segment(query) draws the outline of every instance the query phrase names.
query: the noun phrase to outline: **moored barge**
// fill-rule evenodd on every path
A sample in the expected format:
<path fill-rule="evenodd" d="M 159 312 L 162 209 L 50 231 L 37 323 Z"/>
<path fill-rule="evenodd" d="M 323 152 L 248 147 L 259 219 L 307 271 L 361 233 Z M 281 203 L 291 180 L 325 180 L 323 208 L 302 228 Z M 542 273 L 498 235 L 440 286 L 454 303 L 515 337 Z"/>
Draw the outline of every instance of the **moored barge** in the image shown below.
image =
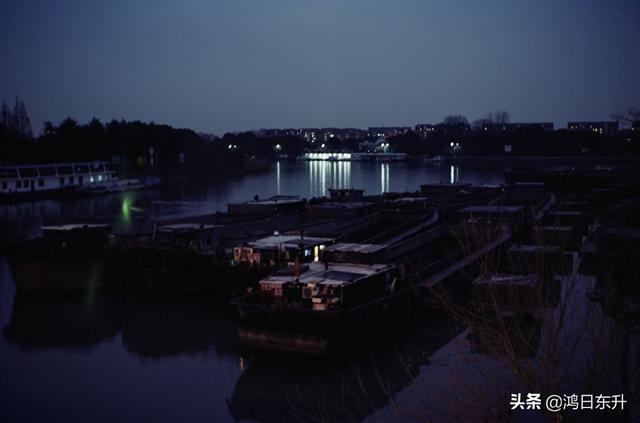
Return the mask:
<path fill-rule="evenodd" d="M 115 262 L 117 255 L 117 247 L 114 242 L 110 225 L 102 224 L 69 224 L 63 225 L 42 227 L 43 236 L 37 239 L 8 246 L 5 251 L 18 292 L 28 294 L 41 294 L 64 293 L 93 291 L 107 288 L 115 283 Z"/>
<path fill-rule="evenodd" d="M 392 331 L 399 311 L 408 312 L 406 292 L 402 288 L 393 264 L 316 263 L 300 266 L 289 266 L 261 280 L 258 290 L 232 301 L 237 313 L 239 337 L 246 343 L 256 348 L 311 354 L 329 354 L 361 349 L 370 344 L 371 339 Z"/>

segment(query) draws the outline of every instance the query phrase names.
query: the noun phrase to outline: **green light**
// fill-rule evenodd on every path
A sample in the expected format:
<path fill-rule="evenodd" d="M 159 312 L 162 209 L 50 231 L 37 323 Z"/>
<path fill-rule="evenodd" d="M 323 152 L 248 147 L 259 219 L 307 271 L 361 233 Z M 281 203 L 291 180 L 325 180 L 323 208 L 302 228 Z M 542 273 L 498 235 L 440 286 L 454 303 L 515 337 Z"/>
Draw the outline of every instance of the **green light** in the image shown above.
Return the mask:
<path fill-rule="evenodd" d="M 123 196 L 122 207 L 121 205 L 123 219 L 126 223 L 130 223 L 131 219 L 132 197 L 129 193 L 125 193 L 124 198 Z"/>

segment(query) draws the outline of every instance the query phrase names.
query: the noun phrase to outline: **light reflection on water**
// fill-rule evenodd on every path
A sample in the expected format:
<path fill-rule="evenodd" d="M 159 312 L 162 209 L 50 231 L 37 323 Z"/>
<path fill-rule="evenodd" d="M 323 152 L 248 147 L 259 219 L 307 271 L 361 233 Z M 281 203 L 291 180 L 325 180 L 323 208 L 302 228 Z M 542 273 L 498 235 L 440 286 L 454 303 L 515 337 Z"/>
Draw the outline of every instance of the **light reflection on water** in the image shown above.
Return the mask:
<path fill-rule="evenodd" d="M 193 300 L 171 303 L 148 303 L 90 294 L 84 297 L 35 300 L 14 297 L 13 281 L 6 262 L 0 256 L 0 358 L 0 406 L 3 420 L 40 421 L 232 421 L 245 411 L 245 417 L 268 421 L 290 420 L 291 405 L 287 395 L 311 376 L 316 380 L 301 385 L 307 398 L 322 394 L 328 386 L 333 392 L 342 388 L 336 381 L 352 378 L 354 365 L 369 378 L 374 372 L 368 359 L 354 363 L 320 364 L 313 362 L 291 367 L 262 358 L 256 362 L 253 355 L 238 343 L 232 326 L 217 304 Z M 329 188 L 362 188 L 368 194 L 419 189 L 420 184 L 449 181 L 449 165 L 414 163 L 290 162 L 276 162 L 270 172 L 237 176 L 174 180 L 159 189 L 60 200 L 48 199 L 0 205 L 0 232 L 7 236 L 26 237 L 38 235 L 40 225 L 94 221 L 107 222 L 126 227 L 154 219 L 209 213 L 226 209 L 227 202 L 286 194 L 298 195 L 308 198 L 326 195 Z M 477 183 L 501 182 L 501 168 L 467 167 L 459 179 Z M 380 366 L 400 389 L 410 383 L 420 364 L 421 356 L 416 356 L 417 364 L 406 377 L 392 366 Z M 383 406 L 387 397 L 373 386 L 368 394 L 375 398 L 375 408 Z M 370 406 L 367 410 L 351 410 L 358 421 L 373 412 Z M 444 337 L 426 348 L 432 351 L 448 339 Z M 393 362 L 393 357 L 382 355 L 382 362 Z M 245 404 L 255 404 L 254 408 L 245 409 Z"/>
<path fill-rule="evenodd" d="M 450 165 L 450 181 L 448 181 L 452 184 L 460 182 L 459 181 L 459 166 L 455 165 L 451 164 L 453 165 Z"/>
<path fill-rule="evenodd" d="M 351 421 L 396 421 L 395 405 L 437 412 L 448 397 L 437 389 L 446 386 L 477 391 L 484 402 L 489 403 L 485 397 L 499 391 L 487 389 L 487 373 L 495 386 L 511 377 L 480 353 L 471 354 L 466 332 L 459 334 L 446 319 L 428 318 L 430 333 L 393 346 L 409 347 L 400 358 L 396 350 L 377 349 L 375 356 L 339 361 L 300 360 L 252 353 L 239 343 L 232 324 L 222 311 L 223 305 L 210 300 L 192 299 L 164 302 L 100 295 L 46 299 L 15 297 L 11 275 L 5 260 L 0 257 L 0 408 L 2 421 L 229 421 L 245 420 L 270 422 L 296 421 L 295 407 L 302 408 L 308 418 L 327 417 L 338 421 L 346 413 Z M 426 182 L 500 183 L 500 170 L 446 165 L 429 166 L 388 163 L 332 163 L 328 162 L 280 163 L 270 173 L 223 179 L 177 181 L 160 190 L 62 201 L 47 200 L 2 206 L 3 223 L 23 228 L 38 222 L 92 216 L 134 223 L 151 217 L 190 214 L 221 209 L 227 201 L 249 199 L 258 191 L 262 197 L 275 194 L 324 195 L 329 187 L 363 187 L 370 195 L 388 191 L 414 190 Z M 580 281 L 583 291 L 574 297 L 584 301 L 588 287 Z M 356 396 L 341 397 L 345 391 Z M 575 354 L 565 354 L 572 361 Z"/>
<path fill-rule="evenodd" d="M 44 298 L 16 296 L 6 261 L 0 256 L 0 330 L 0 408 L 3 421 L 39 422 L 43 421 L 78 422 L 83 421 L 230 422 L 242 420 L 273 422 L 298 421 L 301 412 L 310 420 L 328 413 L 334 422 L 346 414 L 358 422 L 388 404 L 389 397 L 410 385 L 429 355 L 455 336 L 444 321 L 432 324 L 442 332 L 419 338 L 421 342 L 403 344 L 402 355 L 395 349 L 380 348 L 370 355 L 338 360 L 324 360 L 255 353 L 244 347 L 240 342 L 222 304 L 210 299 L 187 298 L 172 300 L 147 300 L 100 293 L 89 302 L 82 296 Z M 343 392 L 350 392 L 350 401 L 344 402 Z"/>
<path fill-rule="evenodd" d="M 9 236 L 24 237 L 38 235 L 40 225 L 76 222 L 107 222 L 123 228 L 154 219 L 176 217 L 225 211 L 227 203 L 233 201 L 246 201 L 257 195 L 262 198 L 275 195 L 299 195 L 306 198 L 325 196 L 330 188 L 360 188 L 365 190 L 365 194 L 376 195 L 391 191 L 417 191 L 422 183 L 470 182 L 476 184 L 502 182 L 503 167 L 499 166 L 482 166 L 472 163 L 451 166 L 447 164 L 396 162 L 387 163 L 310 161 L 304 162 L 279 161 L 273 164 L 272 170 L 263 173 L 231 176 L 214 176 L 191 179 L 184 178 L 170 181 L 159 189 L 67 199 L 47 199 L 10 204 L 0 204 L 0 232 Z"/>
<path fill-rule="evenodd" d="M 380 165 L 381 169 L 381 194 L 385 193 L 390 191 L 390 167 L 388 163 L 383 163 Z"/>
<path fill-rule="evenodd" d="M 308 170 L 309 178 L 309 196 L 314 197 L 327 196 L 330 188 L 351 188 L 351 173 L 352 163 L 347 161 L 308 161 L 305 166 Z"/>

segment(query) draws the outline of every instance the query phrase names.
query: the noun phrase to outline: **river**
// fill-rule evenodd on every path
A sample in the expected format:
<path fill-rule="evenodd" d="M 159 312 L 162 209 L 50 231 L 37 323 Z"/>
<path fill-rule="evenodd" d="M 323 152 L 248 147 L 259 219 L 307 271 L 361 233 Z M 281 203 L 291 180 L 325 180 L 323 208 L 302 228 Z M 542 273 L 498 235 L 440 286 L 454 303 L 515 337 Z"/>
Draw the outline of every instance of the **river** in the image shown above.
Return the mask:
<path fill-rule="evenodd" d="M 203 214 L 226 210 L 226 203 L 253 199 L 255 195 L 262 197 L 277 195 L 297 195 L 307 198 L 328 195 L 328 188 L 365 188 L 365 194 L 373 195 L 393 191 L 416 191 L 423 183 L 469 182 L 475 184 L 493 184 L 502 182 L 503 166 L 468 163 L 462 165 L 400 162 L 384 163 L 352 162 L 294 162 L 274 162 L 271 171 L 256 174 L 173 180 L 158 189 L 61 200 L 42 200 L 0 205 L 0 231 L 7 236 L 27 237 L 37 235 L 40 226 L 76 222 L 106 222 L 121 228 L 146 220 Z"/>
<path fill-rule="evenodd" d="M 386 420 L 392 413 L 390 402 L 399 392 L 406 392 L 427 366 L 436 373 L 440 367 L 428 364 L 434 352 L 453 348 L 450 343 L 461 335 L 445 318 L 437 317 L 428 325 L 428 333 L 404 338 L 396 344 L 379 347 L 369 355 L 345 360 L 315 360 L 252 353 L 240 344 L 222 305 L 210 300 L 145 301 L 109 295 L 33 299 L 17 296 L 7 263 L 0 256 L 0 422 L 126 422 L 170 422 L 293 421 L 300 416 L 341 421 Z M 416 191 L 422 183 L 466 182 L 492 184 L 503 182 L 501 166 L 432 164 L 422 163 L 276 162 L 270 172 L 239 176 L 175 180 L 155 190 L 62 200 L 42 200 L 0 205 L 1 232 L 6 236 L 23 237 L 37 235 L 40 225 L 96 220 L 124 226 L 151 219 L 202 214 L 224 210 L 227 202 L 288 193 L 308 198 L 325 195 L 330 187 L 364 188 L 369 195 L 392 191 Z"/>

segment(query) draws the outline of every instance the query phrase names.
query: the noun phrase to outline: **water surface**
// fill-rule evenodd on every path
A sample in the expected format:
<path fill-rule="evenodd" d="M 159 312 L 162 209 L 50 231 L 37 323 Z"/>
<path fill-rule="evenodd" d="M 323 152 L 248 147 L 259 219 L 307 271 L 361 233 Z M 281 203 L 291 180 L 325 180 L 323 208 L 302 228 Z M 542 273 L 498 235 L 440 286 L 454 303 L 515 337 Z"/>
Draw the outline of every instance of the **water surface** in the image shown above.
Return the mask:
<path fill-rule="evenodd" d="M 493 184 L 502 182 L 503 166 L 467 163 L 463 165 L 399 162 L 386 163 L 303 161 L 290 162 L 283 161 L 273 163 L 272 170 L 257 174 L 222 176 L 173 180 L 159 189 L 111 194 L 62 200 L 48 199 L 10 204 L 0 204 L 0 231 L 8 236 L 28 237 L 37 234 L 41 225 L 93 221 L 112 223 L 118 228 L 125 229 L 136 222 L 162 218 L 186 216 L 224 211 L 228 202 L 251 200 L 256 195 L 263 198 L 275 195 L 297 195 L 307 198 L 328 195 L 329 188 L 362 188 L 368 194 L 373 195 L 391 191 L 415 191 L 424 183 L 470 182 L 476 184 Z"/>
<path fill-rule="evenodd" d="M 189 299 L 164 302 L 138 300 L 111 295 L 34 298 L 17 297 L 7 262 L 0 257 L 0 422 L 149 421 L 158 422 L 295 421 L 299 417 L 354 421 L 369 419 L 386 409 L 395 396 L 412 385 L 431 355 L 459 335 L 446 318 L 430 322 L 428 335 L 410 338 L 374 350 L 368 355 L 338 360 L 312 360 L 296 357 L 253 353 L 240 344 L 223 305 L 209 299 Z M 100 221 L 125 226 L 156 218 L 187 216 L 224 210 L 227 202 L 281 194 L 293 194 L 308 198 L 326 194 L 329 188 L 363 187 L 367 194 L 417 190 L 421 184 L 432 182 L 499 183 L 503 169 L 429 164 L 383 163 L 278 162 L 270 172 L 252 175 L 173 180 L 161 189 L 63 200 L 42 200 L 0 205 L 1 232 L 8 235 L 23 237 L 37 235 L 40 225 L 85 221 Z"/>

